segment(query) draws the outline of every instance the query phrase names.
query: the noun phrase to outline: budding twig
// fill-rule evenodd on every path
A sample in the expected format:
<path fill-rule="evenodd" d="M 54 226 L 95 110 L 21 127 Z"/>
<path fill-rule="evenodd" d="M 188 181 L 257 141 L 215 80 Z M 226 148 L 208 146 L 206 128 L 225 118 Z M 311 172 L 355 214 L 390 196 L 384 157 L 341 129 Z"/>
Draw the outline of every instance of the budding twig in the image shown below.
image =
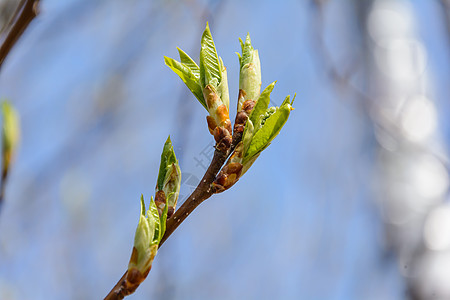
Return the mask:
<path fill-rule="evenodd" d="M 219 193 L 231 187 L 248 169 L 260 154 L 278 134 L 285 123 L 292 108 L 292 101 L 288 95 L 280 107 L 268 107 L 270 100 L 270 95 L 275 83 L 270 84 L 261 94 L 261 75 L 258 51 L 251 46 L 250 35 L 246 38 L 245 43 L 241 40 L 242 55 L 239 59 L 241 65 L 240 76 L 240 86 L 237 113 L 232 135 L 232 126 L 229 116 L 229 98 L 226 68 L 217 53 L 208 24 L 202 36 L 200 56 L 200 67 L 183 51 L 179 49 L 180 61 L 165 57 L 165 62 L 182 80 L 208 112 L 207 121 L 208 127 L 216 142 L 213 159 L 196 189 L 173 215 L 167 219 L 161 219 L 161 224 L 165 224 L 165 230 L 159 231 L 164 236 L 158 235 L 159 248 L 185 219 L 204 201 L 214 194 Z M 121 299 L 135 291 L 135 286 L 129 284 L 129 278 L 134 266 L 133 264 L 106 297 L 105 300 Z M 159 186 L 155 199 L 156 207 L 161 211 L 166 208 L 165 190 L 162 194 Z M 148 273 L 139 277 L 145 279 Z"/>
<path fill-rule="evenodd" d="M 234 132 L 230 148 L 223 151 L 220 147 L 216 147 L 212 160 L 202 179 L 194 191 L 167 221 L 166 226 L 166 231 L 159 244 L 160 249 L 164 243 L 176 229 L 192 212 L 198 206 L 216 192 L 214 187 L 212 185 L 217 175 L 228 157 L 233 151 L 242 138 L 242 132 Z M 105 300 L 117 300 L 122 299 L 129 294 L 125 290 L 125 281 L 128 272 L 127 270 L 121 278 L 105 298 Z"/>

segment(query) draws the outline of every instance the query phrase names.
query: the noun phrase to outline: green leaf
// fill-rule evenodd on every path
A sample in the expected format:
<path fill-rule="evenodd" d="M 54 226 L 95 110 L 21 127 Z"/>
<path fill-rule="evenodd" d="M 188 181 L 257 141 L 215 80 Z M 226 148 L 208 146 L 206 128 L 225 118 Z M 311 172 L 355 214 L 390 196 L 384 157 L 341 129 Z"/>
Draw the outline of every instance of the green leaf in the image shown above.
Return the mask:
<path fill-rule="evenodd" d="M 249 117 L 249 121 L 250 119 L 253 124 L 257 124 L 261 123 L 259 121 L 261 117 L 266 111 L 270 103 L 270 95 L 273 90 L 276 81 L 266 87 L 260 95 Z"/>
<path fill-rule="evenodd" d="M 182 50 L 181 49 L 177 47 L 179 54 L 181 63 L 188 67 L 197 79 L 198 81 L 200 78 L 200 69 L 199 67 L 191 57 Z"/>
<path fill-rule="evenodd" d="M 159 241 L 155 243 L 155 233 L 156 235 L 159 224 L 159 217 L 156 210 L 156 217 L 154 214 L 155 204 L 152 197 L 150 204 L 149 211 L 145 211 L 144 197 L 141 194 L 141 207 L 139 223 L 136 230 L 133 251 L 128 266 L 128 271 L 135 269 L 139 271 L 138 275 L 143 277 L 137 278 L 140 280 L 144 280 L 151 266 L 158 249 L 158 245 Z"/>
<path fill-rule="evenodd" d="M 251 120 L 249 119 L 248 119 L 245 125 L 244 131 L 242 139 L 243 144 L 243 148 L 242 153 L 246 153 L 251 143 L 254 132 L 254 126 Z"/>
<path fill-rule="evenodd" d="M 203 106 L 207 109 L 206 103 L 203 96 L 202 88 L 200 84 L 199 79 L 196 75 L 195 70 L 192 70 L 185 64 L 168 57 L 164 57 L 165 64 L 173 70 L 182 80 L 198 100 Z"/>
<path fill-rule="evenodd" d="M 239 98 L 238 107 L 238 112 L 241 110 L 242 106 L 245 101 L 250 99 L 256 101 L 260 94 L 261 88 L 261 72 L 260 61 L 258 51 L 253 48 L 251 44 L 251 39 L 248 33 L 244 44 L 240 38 L 240 40 L 242 51 L 242 56 L 239 55 L 240 66 L 239 85 L 240 90 L 244 91 L 244 98 Z"/>
<path fill-rule="evenodd" d="M 160 165 L 158 178 L 156 187 L 156 191 L 164 191 L 166 198 L 166 204 L 171 207 L 175 208 L 179 193 L 181 182 L 181 171 L 169 136 L 163 148 Z"/>
<path fill-rule="evenodd" d="M 289 104 L 292 106 L 294 101 L 296 97 L 296 93 L 295 93 L 293 98 L 291 102 L 289 94 L 284 100 L 281 106 Z"/>
<path fill-rule="evenodd" d="M 240 37 L 239 40 L 241 48 L 241 52 L 244 52 L 244 43 L 242 39 Z"/>
<path fill-rule="evenodd" d="M 171 166 L 171 164 L 176 163 L 177 163 L 177 159 L 176 159 L 172 144 L 169 136 L 164 145 L 161 157 L 159 172 L 157 183 L 157 189 L 159 190 L 163 190 L 164 186 L 164 184 L 168 170 Z"/>
<path fill-rule="evenodd" d="M 153 238 L 151 244 L 154 245 L 158 245 L 164 233 L 162 233 L 161 226 L 161 222 L 155 202 L 153 198 L 154 197 L 151 197 L 149 209 L 147 212 L 147 216 L 149 221 L 150 226 L 153 226 L 150 224 L 154 224 L 155 228 Z"/>
<path fill-rule="evenodd" d="M 154 235 L 155 227 L 153 222 L 149 222 L 145 215 L 146 214 L 145 207 L 144 198 L 141 194 L 141 204 L 140 217 L 138 225 L 136 230 L 134 243 L 134 247 L 141 253 L 145 252 L 147 250 L 151 243 L 153 235 Z"/>
<path fill-rule="evenodd" d="M 255 155 L 257 155 L 268 146 L 273 139 L 277 136 L 283 126 L 286 122 L 289 116 L 292 107 L 288 104 L 281 107 L 267 119 L 262 127 L 254 134 L 251 142 L 245 154 L 244 153 L 243 164 L 244 164 L 251 160 Z"/>
<path fill-rule="evenodd" d="M 209 27 L 208 22 L 205 30 L 203 33 L 201 41 L 200 60 L 200 83 L 204 89 L 208 84 L 212 84 L 216 89 L 222 78 L 222 72 L 218 55 L 216 49 Z"/>
<path fill-rule="evenodd" d="M 222 79 L 218 87 L 217 86 L 217 91 L 222 102 L 227 108 L 229 112 L 229 91 L 228 86 L 227 71 L 225 66 L 223 66 L 223 63 L 221 58 L 219 56 L 222 72 Z"/>
<path fill-rule="evenodd" d="M 249 33 L 248 33 L 246 37 L 245 43 L 244 44 L 240 38 L 240 40 L 242 52 L 242 57 L 240 61 L 241 65 L 241 69 L 245 64 L 252 62 L 253 50 L 254 50 L 251 44 L 251 41 Z"/>
<path fill-rule="evenodd" d="M 178 161 L 170 164 L 168 167 L 165 180 L 164 181 L 164 185 L 163 190 L 166 196 L 166 202 L 168 206 L 175 208 L 178 199 L 181 183 L 181 171 L 179 166 Z"/>
<path fill-rule="evenodd" d="M 158 245 L 161 240 L 164 234 L 166 229 L 166 225 L 168 209 L 168 203 L 167 199 L 170 197 L 166 197 L 166 204 L 162 213 L 162 215 L 160 218 L 160 228 L 161 228 L 160 232 L 160 236 L 158 241 Z"/>

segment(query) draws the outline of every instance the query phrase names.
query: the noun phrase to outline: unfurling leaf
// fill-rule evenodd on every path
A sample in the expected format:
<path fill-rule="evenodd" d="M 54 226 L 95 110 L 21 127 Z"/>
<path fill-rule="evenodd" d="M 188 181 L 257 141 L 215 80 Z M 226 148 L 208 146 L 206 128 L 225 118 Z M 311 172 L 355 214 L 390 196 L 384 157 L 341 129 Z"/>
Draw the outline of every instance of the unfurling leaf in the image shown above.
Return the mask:
<path fill-rule="evenodd" d="M 207 23 L 205 31 L 203 33 L 201 41 L 200 60 L 200 82 L 203 89 L 209 84 L 213 85 L 215 89 L 220 83 L 222 79 L 222 70 L 221 63 L 219 59 L 213 39 L 210 31 L 208 23 Z"/>
<path fill-rule="evenodd" d="M 167 217 L 167 213 L 170 209 L 169 218 L 176 206 L 179 194 L 181 182 L 181 172 L 178 161 L 176 158 L 171 141 L 169 136 L 163 148 L 163 152 L 162 152 L 159 172 L 156 189 L 156 194 L 155 198 L 156 206 L 161 209 L 160 204 L 165 207 L 161 208 L 166 210 L 166 215 L 162 214 L 162 210 L 160 213 L 163 218 Z M 165 225 L 165 218 L 163 224 L 163 226 Z"/>
<path fill-rule="evenodd" d="M 265 113 L 261 115 L 255 125 L 248 125 L 255 128 L 251 132 L 246 130 L 243 139 L 248 143 L 243 147 L 246 149 L 243 156 L 243 163 L 244 165 L 248 163 L 257 155 L 267 147 L 278 134 L 286 122 L 290 114 L 293 109 L 291 105 L 292 103 L 289 96 L 287 96 L 281 107 L 272 107 L 267 109 Z M 251 140 L 245 136 L 247 134 L 251 134 Z"/>
<path fill-rule="evenodd" d="M 133 249 L 128 268 L 128 279 L 130 283 L 139 285 L 146 277 L 151 267 L 154 258 L 157 252 L 159 241 L 159 236 L 161 231 L 160 224 L 160 219 L 158 213 L 154 214 L 156 207 L 152 198 L 150 205 L 150 209 L 146 212 L 143 195 L 141 195 L 141 209 L 139 222 L 136 230 Z"/>
<path fill-rule="evenodd" d="M 238 102 L 237 111 L 240 112 L 245 101 L 250 100 L 256 101 L 260 93 L 261 85 L 261 72 L 260 61 L 258 51 L 252 48 L 250 36 L 248 33 L 246 38 L 245 43 L 239 38 L 241 44 L 242 56 L 238 54 L 240 63 L 239 91 L 239 97 Z"/>
<path fill-rule="evenodd" d="M 254 107 L 249 117 L 249 118 L 253 124 L 257 124 L 259 119 L 266 111 L 267 110 L 270 103 L 270 95 L 274 88 L 276 81 L 266 87 L 263 91 L 258 98 Z"/>
<path fill-rule="evenodd" d="M 229 91 L 228 86 L 227 71 L 225 66 L 224 66 L 221 57 L 220 59 L 219 57 L 222 68 L 222 78 L 217 88 L 217 92 L 222 102 L 227 108 L 228 112 L 229 110 Z"/>
<path fill-rule="evenodd" d="M 231 123 L 229 119 L 229 96 L 227 76 L 227 72 L 222 60 L 218 55 L 208 24 L 207 24 L 201 39 L 200 60 L 199 67 L 192 58 L 183 51 L 178 48 L 181 63 L 165 56 L 165 62 L 183 81 L 197 98 L 202 105 L 208 110 L 209 114 L 207 121 L 210 133 L 214 135 L 217 143 L 222 142 L 225 146 L 227 143 L 222 139 L 231 140 Z"/>
<path fill-rule="evenodd" d="M 202 88 L 200 84 L 199 73 L 198 69 L 190 69 L 188 65 L 184 63 L 179 62 L 173 59 L 168 57 L 164 57 L 165 63 L 168 66 L 178 75 L 190 90 L 203 106 L 207 109 L 206 103 L 203 96 Z M 186 58 L 183 59 L 186 61 Z"/>
<path fill-rule="evenodd" d="M 181 49 L 177 47 L 177 49 L 179 53 L 181 63 L 182 63 L 191 70 L 192 73 L 198 81 L 200 78 L 200 69 L 199 67 L 191 57 L 182 50 Z"/>

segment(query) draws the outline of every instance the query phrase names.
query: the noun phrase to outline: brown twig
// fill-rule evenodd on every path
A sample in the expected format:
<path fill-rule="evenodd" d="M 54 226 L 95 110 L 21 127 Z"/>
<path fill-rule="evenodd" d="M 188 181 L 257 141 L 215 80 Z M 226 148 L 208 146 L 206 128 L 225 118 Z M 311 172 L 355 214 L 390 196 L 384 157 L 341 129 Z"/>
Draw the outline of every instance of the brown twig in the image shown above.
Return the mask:
<path fill-rule="evenodd" d="M 216 192 L 215 191 L 212 185 L 218 173 L 224 164 L 229 155 L 233 152 L 235 148 L 242 138 L 242 132 L 234 132 L 231 147 L 227 150 L 223 151 L 216 147 L 213 158 L 209 166 L 202 179 L 194 191 L 181 206 L 180 208 L 176 210 L 173 216 L 167 220 L 165 233 L 160 242 L 159 249 L 176 229 L 193 211 L 197 207 L 204 201 Z M 124 289 L 128 271 L 126 271 L 118 282 L 104 299 L 105 300 L 117 300 L 122 299 L 130 293 Z"/>
<path fill-rule="evenodd" d="M 12 48 L 28 26 L 33 19 L 37 16 L 38 12 L 38 5 L 41 0 L 22 0 L 19 4 L 14 14 L 5 29 L 0 38 L 0 69 L 8 54 Z"/>

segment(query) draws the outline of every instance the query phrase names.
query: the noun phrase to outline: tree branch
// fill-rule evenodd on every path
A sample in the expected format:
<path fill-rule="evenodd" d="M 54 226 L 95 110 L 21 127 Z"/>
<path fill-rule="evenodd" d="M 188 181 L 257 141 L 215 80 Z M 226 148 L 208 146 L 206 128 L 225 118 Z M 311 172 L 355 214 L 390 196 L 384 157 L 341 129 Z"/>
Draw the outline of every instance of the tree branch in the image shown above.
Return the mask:
<path fill-rule="evenodd" d="M 217 175 L 228 157 L 233 151 L 242 138 L 242 132 L 234 132 L 231 147 L 226 151 L 220 150 L 216 148 L 213 158 L 209 166 L 202 179 L 194 191 L 181 206 L 180 208 L 176 210 L 173 216 L 167 220 L 165 233 L 161 240 L 158 248 L 160 249 L 164 243 L 176 229 L 193 211 L 197 207 L 204 201 L 216 192 L 215 191 L 212 185 Z M 126 271 L 121 278 L 105 298 L 103 300 L 117 300 L 121 299 L 135 291 L 126 291 L 126 279 L 128 271 Z"/>
<path fill-rule="evenodd" d="M 0 38 L 0 69 L 9 52 L 23 33 L 33 19 L 37 16 L 38 12 L 38 5 L 41 0 L 22 0 L 19 4 L 14 14 L 6 28 L 2 34 Z"/>

